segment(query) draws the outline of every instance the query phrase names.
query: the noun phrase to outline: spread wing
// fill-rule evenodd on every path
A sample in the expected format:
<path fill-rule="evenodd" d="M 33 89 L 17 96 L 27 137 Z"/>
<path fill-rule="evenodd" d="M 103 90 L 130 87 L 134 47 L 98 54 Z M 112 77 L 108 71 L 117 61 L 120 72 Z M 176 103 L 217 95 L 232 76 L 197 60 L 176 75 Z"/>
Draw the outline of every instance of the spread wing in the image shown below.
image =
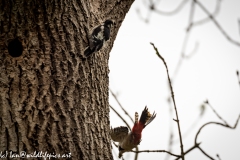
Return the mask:
<path fill-rule="evenodd" d="M 119 126 L 121 127 L 111 128 L 110 134 L 113 141 L 118 142 L 122 142 L 124 138 L 128 135 L 128 128 L 123 126 Z"/>

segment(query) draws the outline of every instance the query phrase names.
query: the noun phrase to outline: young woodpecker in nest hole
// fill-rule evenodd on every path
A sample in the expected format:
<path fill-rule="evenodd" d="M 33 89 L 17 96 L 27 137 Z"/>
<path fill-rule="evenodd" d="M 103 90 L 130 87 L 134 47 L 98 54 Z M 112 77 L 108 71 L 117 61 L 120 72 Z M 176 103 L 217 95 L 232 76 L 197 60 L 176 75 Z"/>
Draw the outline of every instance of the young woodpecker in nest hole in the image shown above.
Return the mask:
<path fill-rule="evenodd" d="M 99 51 L 107 40 L 109 40 L 110 36 L 110 29 L 114 23 L 112 20 L 106 20 L 103 25 L 101 25 L 95 28 L 89 38 L 89 46 L 85 49 L 84 54 L 87 58 L 88 57 L 93 53 Z"/>
<path fill-rule="evenodd" d="M 150 123 L 151 123 L 156 116 L 156 114 L 154 111 L 152 115 L 150 112 L 149 112 L 147 107 L 145 107 L 141 115 L 140 120 L 138 120 L 138 114 L 139 113 L 135 112 L 135 122 L 131 132 L 128 133 L 128 128 L 123 126 L 117 127 L 113 129 L 111 127 L 110 133 L 112 141 L 119 142 L 118 148 L 119 146 L 119 158 L 121 158 L 123 153 L 126 152 L 130 151 L 138 145 L 139 145 L 141 140 L 142 130 Z"/>

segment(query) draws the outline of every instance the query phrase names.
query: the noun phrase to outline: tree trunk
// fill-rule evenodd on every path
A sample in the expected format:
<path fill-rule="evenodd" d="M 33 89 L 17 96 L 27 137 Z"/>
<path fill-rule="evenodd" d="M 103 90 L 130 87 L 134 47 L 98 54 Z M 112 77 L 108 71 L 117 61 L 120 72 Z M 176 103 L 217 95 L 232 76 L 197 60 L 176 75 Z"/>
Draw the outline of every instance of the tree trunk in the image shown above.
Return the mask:
<path fill-rule="evenodd" d="M 109 83 L 108 76 L 109 71 L 108 64 L 109 54 L 121 23 L 134 0 L 109 1 L 107 0 L 91 0 L 88 2 L 84 0 L 72 1 L 60 0 L 62 1 L 20 0 L 1 0 L 0 5 L 0 158 L 14 156 L 18 156 L 22 151 L 27 154 L 31 154 L 36 159 L 38 152 L 40 160 L 40 153 L 42 150 L 42 156 L 46 152 L 53 155 L 68 156 L 72 159 L 103 159 L 101 160 L 113 159 L 111 152 L 111 143 L 109 133 L 109 115 L 108 92 Z M 102 49 L 86 59 L 83 58 L 84 49 L 88 46 L 88 37 L 94 28 L 107 19 L 115 20 L 116 25 L 111 30 L 111 35 L 110 39 Z"/>

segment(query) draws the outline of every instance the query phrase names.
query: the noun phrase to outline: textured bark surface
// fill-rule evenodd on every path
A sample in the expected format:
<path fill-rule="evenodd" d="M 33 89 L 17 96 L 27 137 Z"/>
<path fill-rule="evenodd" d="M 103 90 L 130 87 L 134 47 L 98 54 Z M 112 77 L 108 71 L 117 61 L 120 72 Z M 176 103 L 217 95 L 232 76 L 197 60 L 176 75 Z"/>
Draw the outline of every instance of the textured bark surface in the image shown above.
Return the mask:
<path fill-rule="evenodd" d="M 108 75 L 109 71 L 108 64 L 109 54 L 121 23 L 134 0 L 109 1 L 107 0 L 91 0 L 87 2 L 85 0 L 71 1 L 44 1 L 40 0 L 36 1 L 22 0 L 1 0 L 0 5 L 0 152 L 11 151 L 18 153 L 24 151 L 29 154 L 38 151 L 61 154 L 71 154 L 71 159 L 101 159 L 103 160 L 112 159 L 111 148 L 111 143 L 109 133 L 109 117 L 108 88 L 109 84 Z M 116 25 L 111 31 L 111 35 L 110 39 L 105 46 L 98 52 L 84 60 L 82 55 L 84 50 L 88 45 L 88 36 L 94 28 L 107 19 L 111 19 L 115 21 Z"/>

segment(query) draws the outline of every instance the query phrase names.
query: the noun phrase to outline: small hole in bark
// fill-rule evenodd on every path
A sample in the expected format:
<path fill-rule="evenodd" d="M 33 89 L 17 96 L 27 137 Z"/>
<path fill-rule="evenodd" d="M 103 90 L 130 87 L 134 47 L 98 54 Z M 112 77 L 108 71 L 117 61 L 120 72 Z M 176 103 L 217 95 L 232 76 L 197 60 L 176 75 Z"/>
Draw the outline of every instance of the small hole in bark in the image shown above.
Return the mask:
<path fill-rule="evenodd" d="M 15 39 L 9 42 L 8 46 L 8 50 L 9 54 L 13 57 L 18 57 L 22 55 L 23 49 L 22 43 L 17 39 L 19 38 L 15 38 Z"/>

